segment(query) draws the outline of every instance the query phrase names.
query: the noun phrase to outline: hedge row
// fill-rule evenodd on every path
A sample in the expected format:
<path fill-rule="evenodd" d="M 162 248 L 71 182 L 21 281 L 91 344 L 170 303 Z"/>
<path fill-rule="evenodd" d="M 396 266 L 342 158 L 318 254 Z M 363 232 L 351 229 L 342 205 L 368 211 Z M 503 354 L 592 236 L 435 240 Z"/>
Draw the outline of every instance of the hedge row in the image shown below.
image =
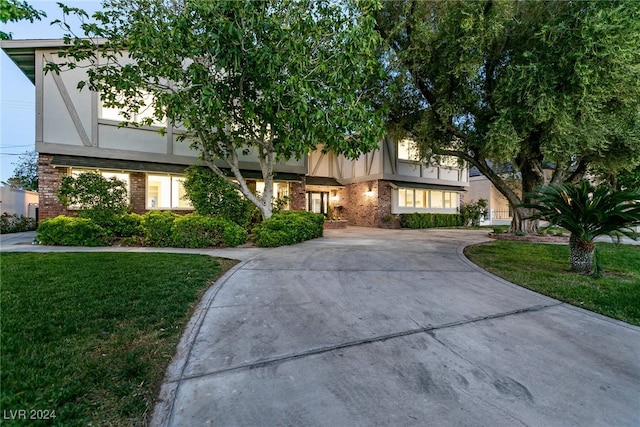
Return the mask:
<path fill-rule="evenodd" d="M 37 233 L 37 238 L 41 244 L 68 246 L 107 246 L 120 239 L 122 245 L 138 244 L 161 247 L 186 247 L 193 248 L 219 246 L 237 246 L 246 242 L 248 236 L 244 229 L 233 222 L 217 217 L 200 216 L 195 214 L 181 216 L 168 212 L 153 212 L 143 215 L 131 214 L 115 215 L 107 219 L 101 219 L 99 224 L 90 218 L 60 216 L 42 221 Z"/>
<path fill-rule="evenodd" d="M 462 214 L 448 214 L 426 213 L 412 213 L 408 214 L 400 214 L 400 223 L 401 227 L 415 229 L 430 228 L 441 227 L 464 226 L 466 221 Z"/>
<path fill-rule="evenodd" d="M 283 211 L 275 214 L 270 218 L 257 225 L 253 230 L 254 236 L 253 240 L 256 245 L 263 247 L 274 247 L 293 244 L 323 236 L 324 215 L 303 211 Z"/>
<path fill-rule="evenodd" d="M 35 230 L 37 226 L 36 220 L 33 218 L 23 216 L 25 215 L 10 214 L 5 212 L 0 215 L 0 233 L 2 234 L 20 232 Z"/>

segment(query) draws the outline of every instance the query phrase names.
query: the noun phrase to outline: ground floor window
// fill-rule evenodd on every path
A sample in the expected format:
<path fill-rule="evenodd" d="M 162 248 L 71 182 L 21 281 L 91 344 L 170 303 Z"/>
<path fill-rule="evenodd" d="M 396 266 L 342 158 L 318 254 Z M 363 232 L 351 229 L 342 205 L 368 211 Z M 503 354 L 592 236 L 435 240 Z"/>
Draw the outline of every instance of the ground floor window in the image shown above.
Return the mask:
<path fill-rule="evenodd" d="M 186 193 L 184 187 L 184 177 L 175 175 L 158 175 L 148 174 L 146 181 L 146 209 L 178 209 L 183 208 L 187 209 L 192 208 L 192 204 L 186 197 Z"/>
<path fill-rule="evenodd" d="M 273 182 L 273 198 L 282 202 L 280 207 L 285 210 L 290 209 L 290 182 Z M 264 194 L 265 185 L 264 181 L 256 181 L 256 194 Z"/>
<path fill-rule="evenodd" d="M 455 192 L 434 190 L 429 190 L 406 188 L 398 188 L 398 206 L 401 207 L 422 208 L 443 209 L 455 209 L 459 207 L 459 193 Z"/>
<path fill-rule="evenodd" d="M 84 169 L 72 168 L 71 171 L 71 176 L 75 178 L 84 173 L 95 173 L 99 174 L 108 179 L 115 178 L 124 183 L 127 194 L 129 201 L 131 200 L 130 193 L 130 177 L 129 173 L 121 172 L 105 171 L 94 169 Z M 71 206 L 72 210 L 73 209 L 78 207 Z"/>

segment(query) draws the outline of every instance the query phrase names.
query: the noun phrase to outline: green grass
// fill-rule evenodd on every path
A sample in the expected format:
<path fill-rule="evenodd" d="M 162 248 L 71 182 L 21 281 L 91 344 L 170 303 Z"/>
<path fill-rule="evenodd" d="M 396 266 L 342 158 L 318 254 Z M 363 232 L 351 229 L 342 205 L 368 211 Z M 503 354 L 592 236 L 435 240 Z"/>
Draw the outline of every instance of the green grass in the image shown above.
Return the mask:
<path fill-rule="evenodd" d="M 557 245 L 504 241 L 495 241 L 490 243 L 472 246 L 465 249 L 465 255 L 479 266 L 508 281 L 573 305 L 640 326 L 640 247 L 628 245 L 616 245 L 608 243 L 597 243 L 597 251 L 604 270 L 604 276 L 598 279 L 570 272 L 568 245 Z"/>
<path fill-rule="evenodd" d="M 3 253 L 0 258 L 1 278 L 1 387 L 0 396 L 3 425 L 58 425 L 62 426 L 113 425 L 124 426 L 145 425 L 149 420 L 164 372 L 174 353 L 178 339 L 198 300 L 211 283 L 236 262 L 197 255 L 112 253 Z M 20 409 L 54 411 L 57 418 L 47 421 L 11 421 L 6 419 L 9 413 Z"/>

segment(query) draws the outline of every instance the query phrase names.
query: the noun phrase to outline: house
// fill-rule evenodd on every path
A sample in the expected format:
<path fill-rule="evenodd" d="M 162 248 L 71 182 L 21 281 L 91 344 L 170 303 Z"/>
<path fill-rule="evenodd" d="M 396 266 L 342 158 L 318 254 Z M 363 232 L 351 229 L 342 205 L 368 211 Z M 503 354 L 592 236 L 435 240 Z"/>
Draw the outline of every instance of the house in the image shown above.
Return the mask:
<path fill-rule="evenodd" d="M 7 186 L 2 186 L 0 189 L 0 212 L 37 219 L 38 215 L 38 193 L 33 191 L 18 189 Z"/>
<path fill-rule="evenodd" d="M 487 200 L 487 212 L 480 225 L 510 225 L 513 218 L 513 209 L 509 204 L 507 198 L 492 184 L 488 178 L 484 175 L 474 166 L 469 169 L 469 188 L 463 199 L 464 203 L 471 203 L 483 199 Z M 512 178 L 506 180 L 511 187 L 520 196 L 522 195 L 521 180 L 518 173 L 506 166 L 509 170 L 507 172 Z M 543 168 L 544 178 L 544 183 L 550 183 L 553 172 L 554 165 L 546 163 Z"/>
<path fill-rule="evenodd" d="M 123 180 L 128 187 L 133 212 L 141 213 L 151 210 L 170 210 L 189 213 L 193 207 L 184 199 L 183 174 L 186 167 L 197 162 L 198 153 L 190 149 L 187 143 L 177 141 L 177 130 L 160 122 L 148 127 L 119 127 L 118 110 L 101 106 L 98 93 L 75 88 L 85 71 L 80 67 L 57 75 L 42 72 L 45 61 L 58 61 L 57 52 L 63 45 L 62 40 L 10 40 L 1 42 L 1 47 L 36 86 L 36 150 L 39 154 L 39 217 L 43 219 L 67 213 L 56 198 L 56 192 L 63 177 L 90 170 Z M 290 209 L 307 210 L 347 220 L 350 225 L 377 227 L 397 227 L 397 214 L 415 212 L 455 213 L 459 207 L 462 194 L 469 186 L 467 169 L 454 162 L 433 165 L 416 158 L 411 140 L 395 141 L 388 138 L 380 142 L 379 149 L 366 154 L 353 161 L 320 149 L 299 160 L 293 159 L 277 165 L 273 195 L 290 197 Z M 241 168 L 258 192 L 263 185 L 257 159 L 246 155 L 241 157 Z M 157 131 L 166 126 L 164 136 Z"/>

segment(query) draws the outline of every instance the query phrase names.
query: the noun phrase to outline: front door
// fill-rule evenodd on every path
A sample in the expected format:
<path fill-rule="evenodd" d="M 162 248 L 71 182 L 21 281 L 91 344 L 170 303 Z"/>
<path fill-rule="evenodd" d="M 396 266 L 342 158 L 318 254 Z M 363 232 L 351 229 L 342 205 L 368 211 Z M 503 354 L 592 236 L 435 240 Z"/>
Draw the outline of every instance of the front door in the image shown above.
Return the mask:
<path fill-rule="evenodd" d="M 327 214 L 328 208 L 329 192 L 307 192 L 307 210 L 314 213 Z"/>

